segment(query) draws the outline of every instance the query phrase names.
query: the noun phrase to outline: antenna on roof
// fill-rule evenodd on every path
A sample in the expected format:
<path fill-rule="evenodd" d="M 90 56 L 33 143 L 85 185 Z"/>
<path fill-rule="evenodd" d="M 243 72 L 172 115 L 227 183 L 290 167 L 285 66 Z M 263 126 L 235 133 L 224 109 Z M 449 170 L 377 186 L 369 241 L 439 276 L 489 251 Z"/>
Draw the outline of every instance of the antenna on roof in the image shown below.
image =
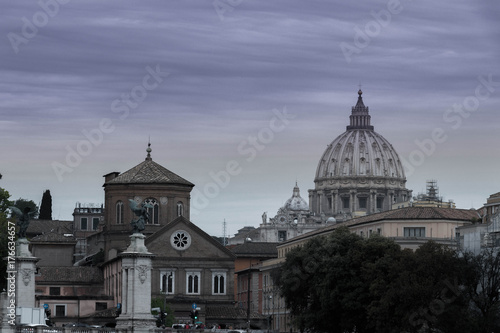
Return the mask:
<path fill-rule="evenodd" d="M 223 246 L 226 246 L 227 244 L 227 235 L 226 230 L 227 224 L 224 218 L 223 225 Z"/>

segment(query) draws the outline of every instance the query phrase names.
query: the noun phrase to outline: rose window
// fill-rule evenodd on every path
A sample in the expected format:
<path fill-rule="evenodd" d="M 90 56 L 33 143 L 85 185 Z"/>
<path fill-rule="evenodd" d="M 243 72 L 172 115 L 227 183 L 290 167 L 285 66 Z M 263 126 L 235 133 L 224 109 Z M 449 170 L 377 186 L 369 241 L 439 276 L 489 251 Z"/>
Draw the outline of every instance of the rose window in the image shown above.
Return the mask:
<path fill-rule="evenodd" d="M 180 230 L 175 232 L 174 232 L 171 237 L 171 243 L 172 247 L 178 250 L 183 250 L 187 249 L 190 245 L 191 243 L 191 239 L 190 235 L 186 231 Z"/>

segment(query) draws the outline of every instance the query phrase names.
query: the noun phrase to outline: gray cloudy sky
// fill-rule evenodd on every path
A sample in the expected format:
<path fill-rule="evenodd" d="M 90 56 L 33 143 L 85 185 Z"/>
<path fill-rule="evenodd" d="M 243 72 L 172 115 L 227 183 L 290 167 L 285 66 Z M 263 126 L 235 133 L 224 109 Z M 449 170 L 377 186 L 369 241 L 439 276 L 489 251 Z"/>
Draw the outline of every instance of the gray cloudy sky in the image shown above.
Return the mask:
<path fill-rule="evenodd" d="M 313 188 L 316 166 L 326 146 L 346 129 L 351 106 L 356 103 L 358 86 L 361 82 L 365 104 L 369 106 L 375 130 L 391 142 L 407 165 L 407 185 L 415 194 L 424 190 L 426 179 L 436 179 L 445 199 L 454 199 L 459 208 L 479 208 L 490 194 L 498 192 L 500 77 L 500 6 L 497 0 L 465 0 L 312 1 L 207 0 L 203 1 L 91 1 L 45 0 L 37 1 L 3 1 L 0 16 L 0 172 L 3 176 L 0 186 L 7 189 L 14 199 L 25 198 L 39 203 L 45 189 L 52 190 L 54 219 L 70 219 L 75 203 L 103 203 L 102 175 L 115 171 L 123 172 L 144 160 L 149 136 L 151 140 L 153 160 L 194 183 L 192 221 L 212 235 L 222 235 L 222 223 L 225 218 L 230 235 L 245 225 L 258 226 L 265 210 L 271 217 L 290 196 L 296 180 L 307 201 L 307 190 Z"/>

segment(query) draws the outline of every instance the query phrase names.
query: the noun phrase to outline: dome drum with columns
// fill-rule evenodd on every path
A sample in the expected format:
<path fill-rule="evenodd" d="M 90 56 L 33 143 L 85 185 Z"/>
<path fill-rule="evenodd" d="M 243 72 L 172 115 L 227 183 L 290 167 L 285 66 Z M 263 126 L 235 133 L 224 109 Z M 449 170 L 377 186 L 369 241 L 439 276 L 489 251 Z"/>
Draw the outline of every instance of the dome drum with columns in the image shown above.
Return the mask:
<path fill-rule="evenodd" d="M 382 136 L 374 131 L 368 109 L 363 103 L 361 90 L 359 90 L 357 104 L 352 109 L 350 117 L 350 124 L 344 133 L 340 135 L 328 145 L 317 167 L 315 179 L 315 189 L 309 191 L 310 210 L 317 216 L 332 216 L 342 219 L 374 213 L 391 209 L 393 203 L 406 201 L 411 195 L 411 191 L 406 188 L 406 180 L 402 164 L 396 151 L 390 143 Z"/>

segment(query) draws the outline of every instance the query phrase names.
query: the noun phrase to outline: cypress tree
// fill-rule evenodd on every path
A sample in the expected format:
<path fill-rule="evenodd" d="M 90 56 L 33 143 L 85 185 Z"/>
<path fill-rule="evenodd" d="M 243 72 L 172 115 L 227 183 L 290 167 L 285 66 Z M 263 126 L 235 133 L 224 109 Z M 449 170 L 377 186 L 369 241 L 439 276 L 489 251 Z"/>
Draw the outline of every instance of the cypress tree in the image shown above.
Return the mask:
<path fill-rule="evenodd" d="M 46 220 L 52 220 L 52 200 L 50 192 L 50 190 L 46 190 L 43 194 L 40 209 L 39 219 Z"/>

